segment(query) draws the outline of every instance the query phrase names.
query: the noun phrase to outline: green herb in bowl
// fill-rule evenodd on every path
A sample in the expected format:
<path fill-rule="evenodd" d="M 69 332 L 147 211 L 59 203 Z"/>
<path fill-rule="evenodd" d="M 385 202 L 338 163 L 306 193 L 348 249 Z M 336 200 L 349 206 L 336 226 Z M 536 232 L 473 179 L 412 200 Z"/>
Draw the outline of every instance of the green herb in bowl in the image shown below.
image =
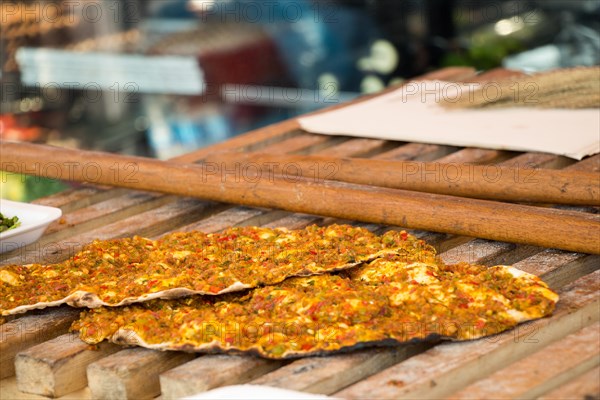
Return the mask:
<path fill-rule="evenodd" d="M 12 229 L 16 228 L 21 225 L 21 221 L 20 223 L 18 216 L 15 216 L 11 218 L 5 217 L 1 212 L 0 215 L 0 233 Z"/>

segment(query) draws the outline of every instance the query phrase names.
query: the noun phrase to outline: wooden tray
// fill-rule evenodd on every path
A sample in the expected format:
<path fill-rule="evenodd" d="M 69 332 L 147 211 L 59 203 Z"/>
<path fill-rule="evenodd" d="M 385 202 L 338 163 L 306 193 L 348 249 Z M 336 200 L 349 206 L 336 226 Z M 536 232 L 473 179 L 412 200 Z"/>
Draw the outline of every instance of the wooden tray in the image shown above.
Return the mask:
<path fill-rule="evenodd" d="M 177 398 L 228 384 L 253 383 L 349 398 L 598 398 L 600 394 L 599 256 L 420 231 L 411 232 L 435 245 L 445 262 L 466 261 L 487 264 L 513 264 L 522 270 L 542 276 L 562 297 L 552 317 L 521 325 L 515 329 L 490 338 L 463 343 L 417 344 L 281 362 L 264 360 L 247 356 L 197 355 L 175 352 L 160 352 L 138 348 L 124 349 L 104 343 L 95 351 L 67 331 L 78 311 L 66 307 L 27 314 L 0 326 L 0 399 L 43 398 L 21 390 L 67 399 L 104 398 Z M 56 262 L 67 257 L 90 240 L 139 235 L 154 237 L 173 231 L 199 230 L 213 232 L 234 225 L 258 225 L 276 227 L 300 228 L 310 224 L 326 224 L 339 221 L 329 218 L 223 204 L 187 198 L 103 187 L 83 187 L 41 199 L 35 203 L 62 208 L 63 215 L 38 243 L 0 256 L 0 263 Z M 341 157 L 348 156 L 387 160 L 411 160 L 485 164 L 523 165 L 533 163 L 540 167 L 600 171 L 600 156 L 593 156 L 578 162 L 559 156 L 343 137 L 320 136 L 300 131 L 296 120 L 292 119 L 237 137 L 225 142 L 179 157 L 180 161 L 195 162 L 216 151 L 230 149 L 276 153 L 322 154 Z M 429 78 L 452 80 L 485 79 L 509 76 L 509 71 L 494 71 L 477 77 L 469 68 L 450 68 L 430 74 Z M 584 213 L 598 213 L 594 207 L 562 207 Z M 378 232 L 386 231 L 387 226 L 359 224 Z M 18 380 L 14 375 L 17 360 Z"/>

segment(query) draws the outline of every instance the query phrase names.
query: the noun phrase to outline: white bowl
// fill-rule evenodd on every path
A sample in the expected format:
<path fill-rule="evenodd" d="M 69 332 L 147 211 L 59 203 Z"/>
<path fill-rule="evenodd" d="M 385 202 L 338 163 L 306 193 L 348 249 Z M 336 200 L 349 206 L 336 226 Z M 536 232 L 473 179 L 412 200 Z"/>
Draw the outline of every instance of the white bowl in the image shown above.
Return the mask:
<path fill-rule="evenodd" d="M 18 202 L 0 199 L 0 212 L 6 217 L 12 217 L 17 216 L 21 224 L 16 228 L 5 231 L 0 233 L 0 253 L 4 253 L 35 242 L 40 238 L 50 223 L 61 217 L 62 211 L 58 208 L 38 205 L 34 204 Z"/>

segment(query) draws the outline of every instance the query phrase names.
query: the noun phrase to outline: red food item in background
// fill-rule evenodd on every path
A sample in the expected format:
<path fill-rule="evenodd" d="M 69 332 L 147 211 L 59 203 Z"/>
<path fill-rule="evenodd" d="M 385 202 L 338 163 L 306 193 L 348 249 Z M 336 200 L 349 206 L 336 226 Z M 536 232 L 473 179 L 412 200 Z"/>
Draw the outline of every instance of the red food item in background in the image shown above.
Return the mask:
<path fill-rule="evenodd" d="M 13 114 L 0 115 L 0 139 L 6 140 L 25 141 L 34 141 L 40 138 L 42 133 L 41 128 L 33 126 L 20 126 L 18 121 Z"/>

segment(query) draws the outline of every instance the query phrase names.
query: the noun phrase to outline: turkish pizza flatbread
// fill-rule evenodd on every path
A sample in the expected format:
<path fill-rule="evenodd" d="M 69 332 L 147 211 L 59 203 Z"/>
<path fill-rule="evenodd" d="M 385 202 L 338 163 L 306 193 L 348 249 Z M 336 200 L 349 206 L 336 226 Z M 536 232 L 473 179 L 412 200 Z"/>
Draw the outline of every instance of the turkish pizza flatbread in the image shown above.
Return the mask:
<path fill-rule="evenodd" d="M 522 322 L 551 314 L 558 298 L 539 278 L 509 266 L 486 267 L 479 265 L 460 264 L 449 266 L 433 259 L 431 249 L 425 249 L 426 256 L 422 260 L 398 255 L 388 255 L 361 266 L 336 274 L 290 278 L 280 284 L 257 288 L 245 293 L 214 297 L 200 296 L 174 300 L 157 300 L 116 309 L 102 308 L 85 311 L 73 327 L 87 343 L 97 343 L 105 339 L 116 343 L 137 345 L 153 349 L 207 352 L 247 352 L 274 359 L 316 355 L 374 345 L 390 345 L 422 339 L 442 338 L 454 340 L 474 339 L 504 331 Z"/>
<path fill-rule="evenodd" d="M 199 232 L 173 233 L 156 240 L 137 237 L 92 242 L 67 261 L 50 265 L 35 264 L 23 266 L 13 265 L 0 268 L 0 315 L 11 315 L 33 309 L 67 304 L 80 307 L 118 306 L 158 298 L 174 298 L 195 294 L 216 295 L 280 282 L 291 276 L 304 276 L 340 270 L 392 253 L 402 253 L 413 247 L 414 239 L 408 240 L 406 233 L 392 232 L 379 236 L 363 228 L 346 225 L 331 225 L 326 227 L 312 226 L 299 230 L 273 229 L 253 227 L 230 228 L 221 233 L 207 234 Z"/>

